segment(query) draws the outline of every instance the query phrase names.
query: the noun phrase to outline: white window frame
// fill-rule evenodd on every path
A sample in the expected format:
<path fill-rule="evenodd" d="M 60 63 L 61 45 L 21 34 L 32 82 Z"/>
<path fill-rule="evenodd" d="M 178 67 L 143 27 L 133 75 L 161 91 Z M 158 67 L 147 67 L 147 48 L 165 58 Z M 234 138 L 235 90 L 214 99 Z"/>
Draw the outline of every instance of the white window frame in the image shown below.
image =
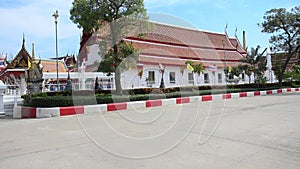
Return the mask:
<path fill-rule="evenodd" d="M 174 72 L 169 72 L 169 80 L 170 84 L 175 84 L 176 82 L 176 73 Z"/>
<path fill-rule="evenodd" d="M 192 73 L 188 73 L 188 83 L 190 84 L 194 84 L 194 74 Z"/>
<path fill-rule="evenodd" d="M 209 74 L 208 73 L 204 73 L 204 82 L 205 84 L 209 84 L 210 82 Z M 207 78 L 206 79 L 206 77 L 207 77 Z"/>
<path fill-rule="evenodd" d="M 223 83 L 223 77 L 222 73 L 218 73 L 218 83 Z"/>
<path fill-rule="evenodd" d="M 155 71 L 148 71 L 148 83 L 151 84 L 155 84 Z M 153 79 L 151 75 L 153 74 Z"/>

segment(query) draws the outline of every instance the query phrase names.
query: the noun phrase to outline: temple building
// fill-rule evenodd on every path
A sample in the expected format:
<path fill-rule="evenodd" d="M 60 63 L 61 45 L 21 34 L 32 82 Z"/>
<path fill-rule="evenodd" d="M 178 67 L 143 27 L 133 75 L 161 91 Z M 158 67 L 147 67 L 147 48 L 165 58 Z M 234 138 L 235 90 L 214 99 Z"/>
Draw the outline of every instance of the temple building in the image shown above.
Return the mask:
<path fill-rule="evenodd" d="M 34 61 L 38 61 L 40 62 L 40 66 L 42 66 L 43 73 L 47 72 L 48 73 L 55 73 L 56 71 L 56 60 L 50 60 L 38 58 L 35 58 L 34 53 L 34 44 L 32 44 L 32 55 L 30 55 L 25 46 L 25 39 L 23 35 L 23 41 L 21 49 L 15 57 L 11 62 L 9 62 L 5 60 L 5 64 L 1 67 L 0 76 L 0 80 L 2 80 L 8 87 L 8 91 L 12 90 L 10 91 L 18 92 L 14 94 L 25 94 L 27 90 L 26 88 L 27 84 L 26 83 L 25 76 L 27 71 L 30 67 L 30 62 Z M 68 69 L 64 61 L 59 59 L 58 64 L 58 72 L 61 73 L 66 73 Z"/>
<path fill-rule="evenodd" d="M 77 64 L 76 58 L 74 54 L 69 55 L 68 53 L 67 55 L 62 57 L 58 57 L 58 60 L 62 61 L 66 64 L 67 68 L 70 72 L 74 72 L 75 69 Z M 55 60 L 56 62 L 56 58 L 50 58 L 51 60 Z"/>
<path fill-rule="evenodd" d="M 182 27 L 158 23 L 154 23 L 154 30 L 144 33 L 142 37 L 136 36 L 131 36 L 123 37 L 122 41 L 132 44 L 136 48 L 141 50 L 138 60 L 135 67 L 122 73 L 121 82 L 123 88 L 159 87 L 161 82 L 162 74 L 166 87 L 213 85 L 221 85 L 226 84 L 226 77 L 224 72 L 224 68 L 231 67 L 235 67 L 242 63 L 240 60 L 246 56 L 246 52 L 245 48 L 246 42 L 243 42 L 243 47 L 237 37 L 230 37 L 226 33 L 218 33 Z M 98 45 L 103 39 L 103 30 L 99 30 L 99 32 L 92 35 L 89 39 L 83 38 L 81 45 L 79 57 L 79 62 L 86 58 L 87 66 L 87 70 L 96 71 L 100 62 L 102 59 Z M 190 72 L 185 63 L 188 60 L 198 63 L 202 63 L 205 68 L 204 73 L 198 74 Z M 247 76 L 243 76 L 237 83 L 248 82 Z M 161 66 L 165 69 L 164 74 L 159 71 Z"/>
<path fill-rule="evenodd" d="M 276 64 L 281 63 L 285 63 L 286 59 L 287 61 L 288 55 L 286 52 L 282 52 L 280 53 L 275 53 L 271 54 L 272 62 L 272 67 L 276 67 Z M 290 59 L 290 60 L 287 66 L 287 69 L 291 69 L 293 65 L 300 65 L 300 53 L 295 53 Z"/>

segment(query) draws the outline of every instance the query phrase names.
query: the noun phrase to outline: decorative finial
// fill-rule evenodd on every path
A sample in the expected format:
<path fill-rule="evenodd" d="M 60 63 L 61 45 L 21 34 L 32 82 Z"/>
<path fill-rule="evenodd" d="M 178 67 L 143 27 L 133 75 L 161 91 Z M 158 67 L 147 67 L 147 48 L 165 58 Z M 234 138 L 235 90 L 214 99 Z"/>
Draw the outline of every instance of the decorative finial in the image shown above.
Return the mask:
<path fill-rule="evenodd" d="M 59 18 L 58 11 L 57 9 L 54 14 L 52 16 L 54 17 L 55 21 L 56 24 L 58 21 L 58 16 Z"/>
<path fill-rule="evenodd" d="M 228 22 L 226 20 L 226 23 L 224 31 L 227 35 Z"/>
<path fill-rule="evenodd" d="M 33 61 L 35 58 L 34 47 L 34 43 L 32 43 L 32 57 Z"/>
<path fill-rule="evenodd" d="M 238 29 L 236 25 L 235 33 L 235 37 L 237 37 L 237 31 Z"/>
<path fill-rule="evenodd" d="M 25 48 L 25 36 L 23 31 L 23 39 L 22 48 L 26 49 Z"/>

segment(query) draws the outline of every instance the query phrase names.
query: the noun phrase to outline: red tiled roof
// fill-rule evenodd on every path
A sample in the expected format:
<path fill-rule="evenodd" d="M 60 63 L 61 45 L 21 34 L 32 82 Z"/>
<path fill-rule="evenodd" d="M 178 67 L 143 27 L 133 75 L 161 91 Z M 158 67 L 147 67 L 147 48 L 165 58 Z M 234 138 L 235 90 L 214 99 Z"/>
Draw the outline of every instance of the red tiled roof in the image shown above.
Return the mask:
<path fill-rule="evenodd" d="M 74 54 L 72 55 L 67 54 L 66 56 L 58 57 L 57 59 L 60 60 L 64 61 L 67 67 L 72 67 L 76 66 L 76 62 L 77 64 Z M 48 58 L 51 60 L 55 60 L 56 62 L 56 59 L 54 56 L 53 58 Z"/>
<path fill-rule="evenodd" d="M 134 41 L 132 43 L 135 48 L 141 49 L 142 54 L 150 55 L 167 57 L 176 58 L 192 59 L 203 60 L 223 60 L 224 58 L 224 50 L 202 49 L 204 48 L 183 47 L 171 45 L 165 45 L 149 43 L 139 42 Z M 230 51 L 225 50 L 225 54 L 226 60 L 240 60 L 241 56 L 238 52 L 229 50 Z"/>
<path fill-rule="evenodd" d="M 246 52 L 242 47 L 239 41 L 237 41 L 239 40 L 235 38 L 231 38 L 229 39 L 232 45 L 236 48 L 238 52 L 242 54 L 246 54 Z"/>
<path fill-rule="evenodd" d="M 281 53 L 275 53 L 271 54 L 272 59 L 272 63 L 273 67 L 276 67 L 276 65 L 278 62 L 285 63 L 288 57 L 288 53 L 283 52 Z M 299 65 L 300 65 L 300 61 L 299 54 L 295 53 L 296 54 L 293 54 L 289 61 L 289 64 L 288 62 L 287 68 L 290 69 L 294 64 Z"/>
<path fill-rule="evenodd" d="M 154 42 L 158 43 L 167 44 L 180 45 L 194 47 L 208 48 L 219 49 L 235 50 L 235 48 L 233 47 L 225 34 L 216 33 L 197 30 L 194 29 L 184 28 L 174 26 L 159 24 L 156 23 L 155 26 L 154 30 L 145 34 L 146 36 L 141 38 L 131 37 L 125 37 L 128 39 L 140 39 L 146 40 L 150 42 Z"/>
<path fill-rule="evenodd" d="M 127 43 L 132 43 L 135 48 L 141 49 L 141 53 L 139 61 L 144 63 L 151 64 L 156 64 L 160 62 L 166 64 L 171 65 L 184 66 L 186 60 L 191 60 L 195 61 L 200 62 L 205 66 L 217 65 L 219 67 L 225 67 L 225 59 L 226 61 L 226 66 L 236 66 L 241 63 L 240 61 L 245 53 L 239 42 L 236 38 L 230 38 L 225 34 L 215 33 L 185 28 L 176 27 L 167 25 L 157 24 L 156 23 L 154 31 L 145 35 L 147 36 L 141 38 L 131 37 L 124 38 Z"/>
<path fill-rule="evenodd" d="M 41 64 L 43 65 L 43 72 L 56 72 L 56 60 L 41 60 Z M 58 72 L 67 72 L 67 68 L 64 62 L 60 60 L 58 62 Z"/>

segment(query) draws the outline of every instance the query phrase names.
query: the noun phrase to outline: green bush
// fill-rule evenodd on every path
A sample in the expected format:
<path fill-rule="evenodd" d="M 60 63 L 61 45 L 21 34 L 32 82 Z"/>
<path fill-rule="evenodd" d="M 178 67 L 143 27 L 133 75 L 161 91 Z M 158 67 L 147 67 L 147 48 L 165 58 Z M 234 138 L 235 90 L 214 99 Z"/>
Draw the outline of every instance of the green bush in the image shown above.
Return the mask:
<path fill-rule="evenodd" d="M 38 107 L 58 107 L 73 106 L 73 101 L 72 97 L 66 96 L 55 96 L 51 97 L 36 97 L 32 98 L 31 102 L 30 102 L 27 104 L 24 103 L 25 106 Z"/>
<path fill-rule="evenodd" d="M 98 90 L 94 91 L 90 90 L 72 91 L 46 92 L 29 95 L 21 95 L 24 100 L 24 105 L 34 107 L 59 107 L 79 105 L 105 104 L 110 103 L 115 103 L 133 101 L 150 100 L 183 97 L 194 96 L 215 94 L 234 93 L 239 92 L 254 91 L 258 90 L 258 89 L 256 84 L 231 84 L 233 85 L 222 86 L 224 85 L 214 86 L 203 86 L 181 87 L 167 88 L 163 89 L 153 88 L 133 89 L 125 90 L 123 91 L 124 95 L 120 96 L 114 94 L 115 91 L 103 90 Z M 261 84 L 259 90 L 270 90 L 279 88 L 279 84 L 273 83 L 275 84 Z M 295 87 L 300 85 L 299 82 L 293 81 L 295 82 L 284 82 L 283 85 L 285 87 Z"/>

